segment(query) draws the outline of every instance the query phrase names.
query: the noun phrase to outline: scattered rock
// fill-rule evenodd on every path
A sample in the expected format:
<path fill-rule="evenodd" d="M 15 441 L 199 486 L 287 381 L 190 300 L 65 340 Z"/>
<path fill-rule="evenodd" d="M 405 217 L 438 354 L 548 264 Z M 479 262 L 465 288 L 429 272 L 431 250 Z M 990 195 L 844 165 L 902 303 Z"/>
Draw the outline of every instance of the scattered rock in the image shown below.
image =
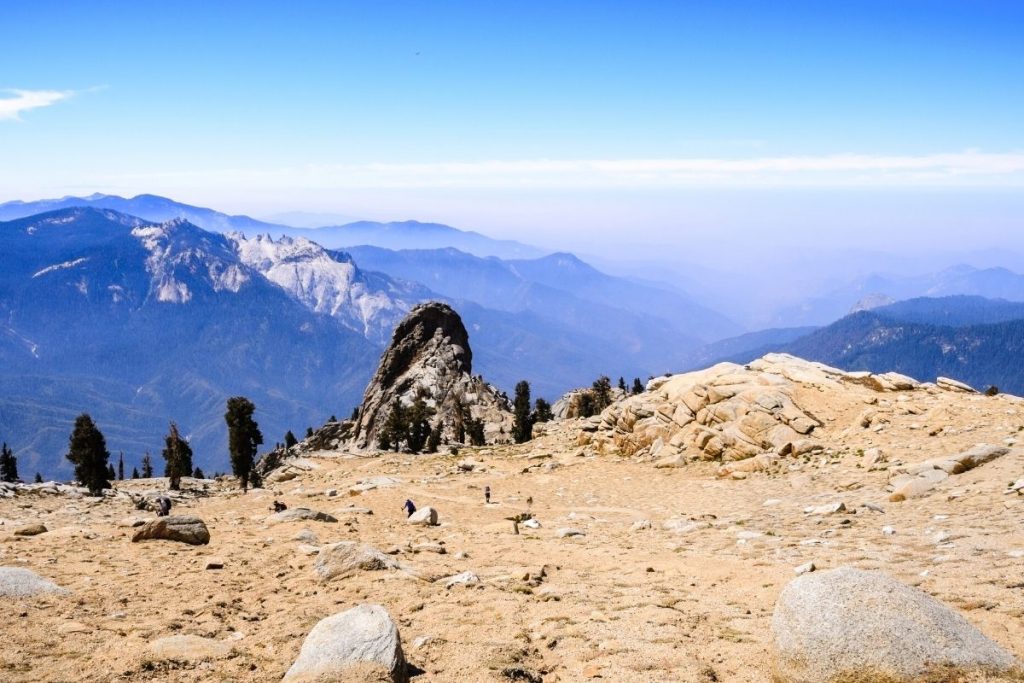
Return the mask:
<path fill-rule="evenodd" d="M 331 523 L 335 523 L 339 520 L 333 516 L 324 512 L 318 511 L 303 507 L 296 507 L 274 513 L 267 517 L 267 523 L 272 524 L 295 521 L 315 521 Z"/>
<path fill-rule="evenodd" d="M 351 541 L 345 541 L 321 547 L 314 565 L 314 571 L 321 580 L 328 580 L 340 577 L 346 577 L 358 571 L 374 571 L 400 568 L 399 563 L 391 557 L 370 546 Z"/>
<path fill-rule="evenodd" d="M 797 576 L 812 572 L 816 571 L 816 566 L 814 562 L 808 562 L 799 566 L 794 569 Z"/>
<path fill-rule="evenodd" d="M 868 572 L 844 567 L 835 570 L 804 574 L 791 581 L 778 597 L 772 620 L 772 663 L 776 680 L 782 683 L 834 683 L 859 680 L 913 681 L 925 674 L 943 667 L 953 667 L 950 672 L 984 668 L 1005 671 L 1016 665 L 1013 657 L 985 636 L 958 614 L 921 591 L 907 586 L 880 572 Z"/>
<path fill-rule="evenodd" d="M 427 506 L 419 509 L 406 519 L 408 524 L 426 526 L 436 526 L 438 523 L 438 513 L 434 508 Z"/>
<path fill-rule="evenodd" d="M 16 536 L 33 536 L 45 533 L 48 531 L 47 527 L 41 523 L 34 523 L 16 528 L 13 533 Z"/>
<path fill-rule="evenodd" d="M 194 635 L 174 635 L 154 640 L 147 648 L 147 655 L 151 660 L 187 663 L 194 663 L 225 658 L 231 654 L 233 647 L 231 643 L 219 641 Z"/>
<path fill-rule="evenodd" d="M 638 520 L 633 523 L 630 528 L 630 531 L 634 532 L 644 530 L 648 530 L 652 528 L 652 524 L 650 520 L 643 519 L 645 520 Z"/>
<path fill-rule="evenodd" d="M 466 571 L 443 579 L 446 590 L 458 585 L 475 585 L 480 583 L 479 577 L 474 573 L 470 571 Z"/>
<path fill-rule="evenodd" d="M 304 641 L 298 657 L 286 673 L 283 682 L 335 680 L 373 680 L 365 675 L 375 671 L 386 676 L 385 680 L 395 683 L 406 683 L 408 679 L 407 669 L 397 626 L 382 606 L 363 604 L 322 620 L 314 626 Z M 357 669 L 361 677 L 353 676 Z"/>
<path fill-rule="evenodd" d="M 204 568 L 206 570 L 216 570 L 223 569 L 225 562 L 222 558 L 211 557 L 207 559 Z"/>
<path fill-rule="evenodd" d="M 556 531 L 556 536 L 559 538 L 565 538 L 581 536 L 585 536 L 585 533 L 579 530 L 572 528 L 561 528 Z"/>
<path fill-rule="evenodd" d="M 68 591 L 30 570 L 23 568 L 0 567 L 0 596 L 9 597 L 28 597 L 39 594 L 50 593 L 67 593 Z"/>
<path fill-rule="evenodd" d="M 817 515 L 824 515 L 835 514 L 841 512 L 845 512 L 847 509 L 844 503 L 841 501 L 818 506 L 811 506 L 804 509 L 804 514 Z"/>
<path fill-rule="evenodd" d="M 147 540 L 169 540 L 194 545 L 204 545 L 209 543 L 210 535 L 205 523 L 200 518 L 189 516 L 170 516 L 155 519 L 141 526 L 132 538 L 132 543 Z"/>

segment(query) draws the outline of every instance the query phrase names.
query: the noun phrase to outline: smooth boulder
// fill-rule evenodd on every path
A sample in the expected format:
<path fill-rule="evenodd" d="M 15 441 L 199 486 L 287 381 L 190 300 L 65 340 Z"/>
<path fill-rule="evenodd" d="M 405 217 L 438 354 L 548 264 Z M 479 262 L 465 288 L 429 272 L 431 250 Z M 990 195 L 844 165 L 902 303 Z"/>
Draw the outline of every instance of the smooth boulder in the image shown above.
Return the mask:
<path fill-rule="evenodd" d="M 879 680 L 895 683 L 915 681 L 933 672 L 965 673 L 977 670 L 1007 672 L 1017 665 L 1014 658 L 953 610 L 918 589 L 910 587 L 880 572 L 870 572 L 844 567 L 835 570 L 803 574 L 789 583 L 778 597 L 772 620 L 772 665 L 776 683 L 838 683 L 842 681 Z"/>
<path fill-rule="evenodd" d="M 67 591 L 54 583 L 25 568 L 0 567 L 0 597 L 28 597 L 45 593 L 66 593 Z"/>
<path fill-rule="evenodd" d="M 315 625 L 306 638 L 297 658 L 284 677 L 285 682 L 341 680 L 383 680 L 395 683 L 408 683 L 407 668 L 397 627 L 383 606 L 363 604 L 324 619 Z M 378 673 L 379 677 L 369 678 Z M 353 676 L 357 671 L 361 676 Z"/>
<path fill-rule="evenodd" d="M 434 508 L 427 506 L 417 510 L 407 518 L 407 522 L 414 525 L 435 526 L 438 524 L 438 513 Z"/>
<path fill-rule="evenodd" d="M 189 516 L 169 516 L 155 519 L 138 528 L 132 538 L 132 542 L 137 542 L 145 540 L 169 540 L 194 545 L 204 545 L 209 543 L 210 535 L 205 523 L 200 518 Z"/>

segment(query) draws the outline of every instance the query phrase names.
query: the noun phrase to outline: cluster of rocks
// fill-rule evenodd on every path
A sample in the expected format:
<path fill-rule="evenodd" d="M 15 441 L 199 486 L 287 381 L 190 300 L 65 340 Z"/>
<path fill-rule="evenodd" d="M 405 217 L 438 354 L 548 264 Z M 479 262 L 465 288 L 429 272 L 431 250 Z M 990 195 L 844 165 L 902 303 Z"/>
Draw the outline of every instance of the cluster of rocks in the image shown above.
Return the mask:
<path fill-rule="evenodd" d="M 807 452 L 818 446 L 813 433 L 821 424 L 811 412 L 797 404 L 793 386 L 806 376 L 818 381 L 831 381 L 830 374 L 840 372 L 785 355 L 772 354 L 747 366 L 723 363 L 703 371 L 653 379 L 648 383 L 646 392 L 615 403 L 583 428 L 592 432 L 591 442 L 612 447 L 624 455 L 638 455 L 684 462 L 680 456 L 721 461 L 743 460 L 764 453 L 783 455 Z"/>

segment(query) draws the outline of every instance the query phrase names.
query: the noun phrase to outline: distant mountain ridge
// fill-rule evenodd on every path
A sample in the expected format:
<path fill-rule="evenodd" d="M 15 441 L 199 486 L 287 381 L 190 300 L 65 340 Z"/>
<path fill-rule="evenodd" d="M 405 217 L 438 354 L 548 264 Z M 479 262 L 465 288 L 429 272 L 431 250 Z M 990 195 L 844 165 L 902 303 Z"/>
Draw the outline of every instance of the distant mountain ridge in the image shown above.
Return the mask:
<path fill-rule="evenodd" d="M 334 249 L 360 245 L 372 245 L 388 248 L 433 248 L 452 247 L 480 256 L 497 256 L 505 258 L 533 258 L 549 253 L 542 249 L 510 240 L 497 240 L 475 232 L 460 230 L 443 224 L 414 221 L 386 222 L 360 221 L 342 225 L 315 227 L 300 227 L 262 221 L 243 215 L 229 215 L 212 209 L 190 205 L 155 195 L 143 194 L 130 198 L 96 193 L 85 197 L 66 197 L 25 202 L 15 201 L 0 204 L 0 221 L 14 220 L 50 211 L 78 207 L 112 210 L 154 222 L 162 222 L 176 218 L 182 218 L 203 229 L 216 232 L 238 232 L 252 238 L 260 235 L 302 237 Z"/>

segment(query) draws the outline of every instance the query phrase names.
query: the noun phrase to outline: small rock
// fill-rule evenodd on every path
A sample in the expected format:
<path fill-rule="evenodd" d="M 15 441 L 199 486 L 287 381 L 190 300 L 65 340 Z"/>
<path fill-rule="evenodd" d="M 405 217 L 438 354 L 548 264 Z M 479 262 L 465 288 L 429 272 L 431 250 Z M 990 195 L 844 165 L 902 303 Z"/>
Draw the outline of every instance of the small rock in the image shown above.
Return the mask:
<path fill-rule="evenodd" d="M 540 522 L 534 518 L 530 518 L 522 522 L 521 526 L 532 529 L 537 529 L 541 527 Z"/>
<path fill-rule="evenodd" d="M 812 562 L 808 562 L 799 566 L 794 569 L 796 575 L 801 575 L 812 572 L 816 571 L 816 565 Z"/>
<path fill-rule="evenodd" d="M 818 506 L 811 506 L 804 509 L 804 514 L 819 515 L 824 515 L 833 514 L 846 511 L 847 509 L 843 502 L 836 502 Z"/>
<path fill-rule="evenodd" d="M 585 533 L 579 530 L 571 528 L 561 528 L 556 531 L 556 536 L 559 538 L 564 538 L 580 536 L 585 536 Z"/>
<path fill-rule="evenodd" d="M 896 531 L 894 527 L 886 525 L 881 528 L 883 535 L 888 536 L 896 535 Z"/>
<path fill-rule="evenodd" d="M 212 557 L 206 560 L 204 570 L 216 570 L 223 569 L 225 563 L 222 558 L 216 558 Z"/>
<path fill-rule="evenodd" d="M 194 635 L 173 635 L 155 640 L 147 647 L 147 653 L 150 659 L 161 661 L 168 661 L 186 663 L 196 663 L 211 660 L 224 658 L 230 655 L 233 648 L 232 644 Z"/>
<path fill-rule="evenodd" d="M 648 530 L 652 528 L 652 524 L 650 520 L 643 519 L 645 520 L 638 520 L 633 523 L 630 528 L 630 531 L 634 532 L 644 530 Z"/>
<path fill-rule="evenodd" d="M 41 523 L 25 525 L 17 528 L 13 532 L 15 536 L 33 536 L 45 533 L 48 531 L 47 527 Z"/>
<path fill-rule="evenodd" d="M 447 590 L 458 585 L 475 585 L 480 583 L 479 577 L 474 573 L 470 571 L 467 571 L 442 579 Z"/>

